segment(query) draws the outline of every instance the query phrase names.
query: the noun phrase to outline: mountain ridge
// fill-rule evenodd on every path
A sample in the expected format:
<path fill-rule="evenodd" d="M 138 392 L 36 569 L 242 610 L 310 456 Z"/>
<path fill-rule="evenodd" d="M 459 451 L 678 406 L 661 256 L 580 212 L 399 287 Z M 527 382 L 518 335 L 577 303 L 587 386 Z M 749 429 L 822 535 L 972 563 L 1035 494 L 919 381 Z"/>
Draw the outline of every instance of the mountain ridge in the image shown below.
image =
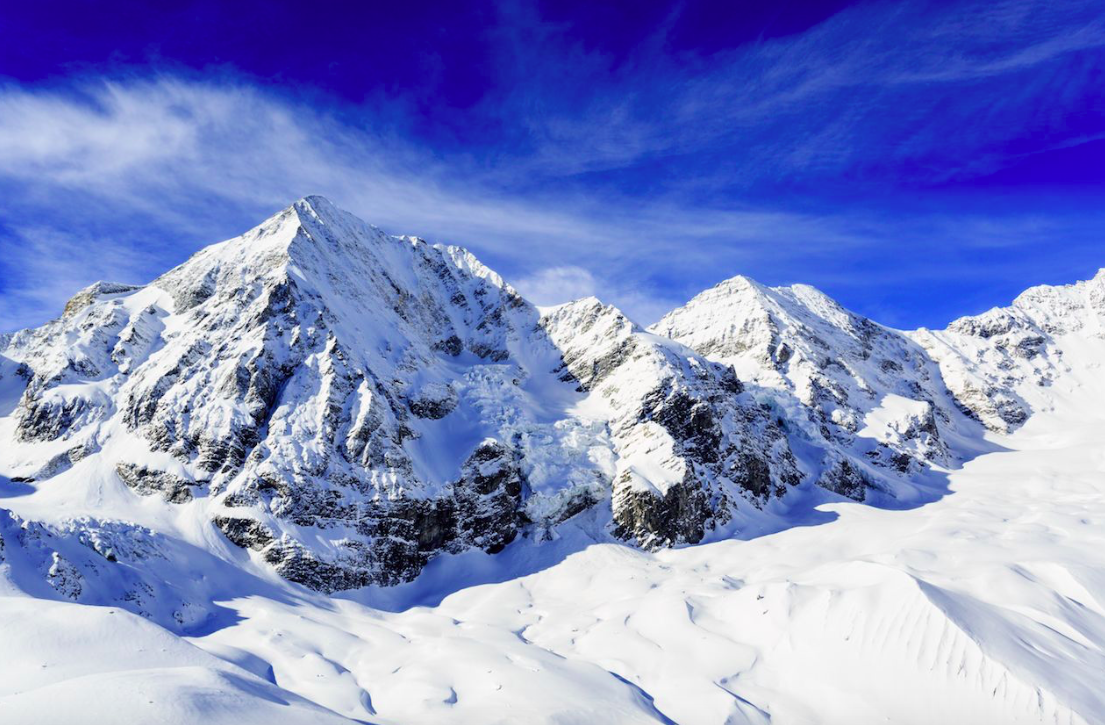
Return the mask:
<path fill-rule="evenodd" d="M 1028 289 L 1012 307 L 958 320 L 945 331 L 898 332 L 855 314 L 811 286 L 766 287 L 740 274 L 705 291 L 646 330 L 595 297 L 539 310 L 465 249 L 388 235 L 318 197 L 309 195 L 236 238 L 212 245 L 146 285 L 96 283 L 73 296 L 59 319 L 0 339 L 1 437 L 12 442 L 0 473 L 29 488 L 84 475 L 86 514 L 105 514 L 91 491 L 111 491 L 122 515 L 157 522 L 147 502 L 187 510 L 189 541 L 234 560 L 233 546 L 249 553 L 250 565 L 325 592 L 410 581 L 435 557 L 475 549 L 494 554 L 520 537 L 538 542 L 584 511 L 597 512 L 595 534 L 650 549 L 692 544 L 756 519 L 769 503 L 808 483 L 849 499 L 897 508 L 933 498 L 928 472 L 949 471 L 978 450 L 986 430 L 1005 432 L 1025 422 L 1033 404 L 1031 386 L 1060 375 L 1061 336 L 1100 323 L 1105 274 L 1076 287 Z M 224 537 L 216 546 L 207 525 Z"/>

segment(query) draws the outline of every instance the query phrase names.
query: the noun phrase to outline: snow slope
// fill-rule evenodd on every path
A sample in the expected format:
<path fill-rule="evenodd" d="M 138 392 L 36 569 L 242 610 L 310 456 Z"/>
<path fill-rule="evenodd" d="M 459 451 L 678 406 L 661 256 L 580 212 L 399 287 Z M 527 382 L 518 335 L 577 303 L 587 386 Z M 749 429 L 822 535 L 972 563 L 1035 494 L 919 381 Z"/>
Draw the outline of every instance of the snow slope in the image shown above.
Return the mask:
<path fill-rule="evenodd" d="M 1002 442 L 1007 449 L 977 458 L 950 475 L 950 495 L 923 507 L 898 512 L 841 501 L 817 507 L 833 519 L 746 540 L 735 539 L 652 553 L 609 542 L 575 546 L 588 535 L 577 529 L 535 551 L 522 541 L 510 546 L 493 565 L 502 582 L 468 586 L 464 578 L 496 558 L 478 552 L 430 564 L 431 586 L 390 599 L 371 591 L 350 599 L 246 596 L 221 603 L 236 613 L 237 622 L 189 640 L 202 649 L 274 679 L 279 686 L 349 718 L 380 723 L 607 722 L 750 723 L 1101 723 L 1105 707 L 1100 683 L 1105 675 L 1105 458 L 1100 451 L 1105 422 L 1041 414 Z M 14 627 L 29 644 L 4 660 L 20 672 L 42 660 L 36 648 L 87 623 L 38 616 L 20 618 Z M 86 640 L 67 643 L 61 660 L 78 660 L 110 672 L 112 661 L 96 631 Z M 23 693 L 0 696 L 5 722 L 37 722 L 41 700 Z M 88 613 L 109 611 L 17 597 L 0 599 L 8 623 L 32 602 L 36 612 L 59 606 Z M 166 667 L 183 667 L 188 657 L 171 648 Z M 4 629 L 3 651 L 13 652 L 10 629 Z M 195 692 L 174 695 L 173 703 L 189 703 Z M 182 671 L 171 687 L 190 688 Z M 239 721 L 260 722 L 268 717 L 256 712 Z M 515 579 L 511 572 L 539 569 Z"/>
<path fill-rule="evenodd" d="M 1087 283 L 1030 289 L 1006 308 L 956 321 L 945 331 L 898 332 L 851 313 L 810 287 L 767 288 L 740 277 L 707 291 L 647 331 L 594 298 L 539 311 L 466 251 L 385 235 L 313 196 L 142 287 L 101 283 L 76 295 L 57 322 L 0 340 L 0 722 L 740 723 L 1105 723 L 1105 459 L 1099 442 L 1105 437 L 1105 271 Z"/>
<path fill-rule="evenodd" d="M 167 724 L 269 722 L 336 725 L 348 721 L 220 657 L 214 656 L 123 610 L 8 596 L 0 598 L 0 649 L 5 657 L 0 680 L 0 721 L 57 725 L 79 722 L 94 725 L 124 722 L 154 722 Z"/>

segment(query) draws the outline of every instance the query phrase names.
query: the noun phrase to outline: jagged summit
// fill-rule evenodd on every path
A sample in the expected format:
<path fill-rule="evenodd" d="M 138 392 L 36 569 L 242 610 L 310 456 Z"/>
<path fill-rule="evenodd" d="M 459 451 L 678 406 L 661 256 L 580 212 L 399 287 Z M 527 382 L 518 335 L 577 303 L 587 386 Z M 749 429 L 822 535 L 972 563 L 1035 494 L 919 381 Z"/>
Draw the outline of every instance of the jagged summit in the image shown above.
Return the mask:
<path fill-rule="evenodd" d="M 733 276 L 718 283 L 712 287 L 696 295 L 696 298 L 706 297 L 719 294 L 729 294 L 735 291 L 746 289 L 764 290 L 768 287 L 747 276 L 738 274 Z"/>
<path fill-rule="evenodd" d="M 321 217 L 324 215 L 331 216 L 348 213 L 340 210 L 328 199 L 322 195 L 310 194 L 301 198 L 292 204 L 292 208 L 301 209 L 311 214 Z"/>
<path fill-rule="evenodd" d="M 768 287 L 746 277 L 738 276 L 725 281 L 694 297 L 684 306 L 667 314 L 649 330 L 679 340 L 701 353 L 734 365 L 743 378 L 754 379 L 782 372 L 796 352 L 812 355 L 811 345 L 828 351 L 829 340 L 851 353 L 862 357 L 864 348 L 881 329 L 877 324 L 844 308 L 822 292 L 808 285 Z"/>
<path fill-rule="evenodd" d="M 922 329 L 910 334 L 940 365 L 947 383 L 960 404 L 993 431 L 1007 432 L 1025 423 L 1034 411 L 1045 410 L 1054 405 L 1055 387 L 1076 378 L 1089 361 L 1082 350 L 1088 341 L 1105 339 L 1105 270 L 1101 270 L 1092 279 L 1064 285 L 1042 285 L 1030 288 L 1016 297 L 1010 306 L 994 308 L 982 314 L 959 318 L 942 331 Z M 1073 407 L 1096 404 L 1094 395 L 1079 395 L 1066 402 Z M 1066 353 L 1072 350 L 1082 353 L 1071 359 Z"/>

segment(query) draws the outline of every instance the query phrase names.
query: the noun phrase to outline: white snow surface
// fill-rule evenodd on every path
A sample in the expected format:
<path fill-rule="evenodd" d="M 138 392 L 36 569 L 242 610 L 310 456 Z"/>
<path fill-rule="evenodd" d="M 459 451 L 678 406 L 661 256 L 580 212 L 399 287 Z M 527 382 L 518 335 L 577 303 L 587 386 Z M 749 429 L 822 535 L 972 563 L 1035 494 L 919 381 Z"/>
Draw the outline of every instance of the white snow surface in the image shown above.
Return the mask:
<path fill-rule="evenodd" d="M 0 715 L 9 723 L 73 722 L 65 713 L 82 712 L 82 723 L 115 722 L 114 714 L 154 712 L 165 722 L 188 722 L 195 713 L 245 722 L 294 721 L 291 693 L 354 721 L 389 723 L 675 722 L 680 723 L 1100 723 L 1105 712 L 1105 495 L 1104 420 L 1040 414 L 990 452 L 950 474 L 948 496 L 919 508 L 895 512 L 854 503 L 793 504 L 791 528 L 760 536 L 653 553 L 591 539 L 584 526 L 536 547 L 523 541 L 494 556 L 477 553 L 437 561 L 412 585 L 351 600 L 283 590 L 219 601 L 232 615 L 212 633 L 183 639 L 120 610 L 32 599 L 20 591 L 0 599 L 0 649 L 4 654 Z M 228 580 L 226 590 L 254 588 Z M 120 634 L 112 617 L 133 629 Z M 216 657 L 204 659 L 188 642 Z"/>
<path fill-rule="evenodd" d="M 513 289 L 462 249 L 433 247 L 413 238 L 371 237 L 373 255 L 332 285 L 318 282 L 343 264 L 321 256 L 351 252 L 323 244 L 288 256 L 321 201 L 309 201 L 237 240 L 214 246 L 149 287 L 102 285 L 75 297 L 68 319 L 0 341 L 0 723 L 37 723 L 677 723 L 682 724 L 1105 723 L 1105 359 L 1105 271 L 1089 282 L 1028 290 L 1009 308 L 955 321 L 947 330 L 900 333 L 864 321 L 810 287 L 765 288 L 741 277 L 671 315 L 648 333 L 594 299 L 542 311 L 513 302 L 494 327 L 470 319 L 410 318 L 411 310 L 454 310 L 432 300 L 362 321 L 355 312 L 357 288 L 420 287 L 409 257 L 442 261 L 470 300 Z M 526 503 L 541 535 L 519 537 L 496 555 L 476 549 L 435 557 L 415 581 L 325 595 L 279 578 L 256 552 L 231 545 L 210 523 L 211 513 L 244 479 L 212 471 L 212 491 L 179 504 L 134 493 L 114 472 L 121 461 L 192 475 L 200 471 L 127 429 L 114 406 L 128 391 L 156 381 L 129 372 L 173 361 L 191 341 L 173 291 L 210 287 L 209 315 L 245 314 L 218 295 L 265 288 L 266 276 L 287 274 L 325 295 L 326 332 L 356 346 L 344 358 L 322 343 L 299 363 L 320 372 L 287 381 L 339 381 L 326 367 L 357 358 L 392 370 L 409 399 L 458 408 L 439 421 L 416 420 L 410 480 L 432 496 L 484 436 L 520 440 L 532 494 Z M 860 462 L 885 488 L 872 506 L 835 495 L 806 480 L 777 499 L 736 507 L 733 519 L 696 545 L 648 551 L 611 537 L 608 507 L 596 506 L 547 528 L 573 491 L 607 498 L 618 485 L 664 492 L 684 473 L 667 433 L 636 422 L 630 401 L 657 375 L 693 389 L 707 365 L 733 364 L 746 392 L 784 418 L 795 454 L 810 475 L 822 464 L 818 423 L 823 412 L 832 454 Z M 326 425 L 326 390 L 305 390 L 262 431 L 267 459 L 297 470 L 325 453 L 294 433 Z M 20 363 L 58 372 L 46 395 L 71 408 L 71 432 L 53 441 L 19 441 L 15 413 L 26 382 Z M 427 350 L 445 328 L 511 355 L 438 362 Z M 213 399 L 189 425 L 228 431 L 249 412 Z M 552 374 L 561 356 L 595 372 L 585 393 Z M 915 461 L 904 472 L 888 473 L 867 461 L 880 444 Z M 186 410 L 214 384 L 197 376 L 166 392 Z M 325 551 L 338 533 L 267 520 Z M 344 238 L 376 234 L 366 226 L 324 209 L 327 225 L 348 223 Z M 609 349 L 625 345 L 635 352 L 615 367 L 603 368 Z M 731 411 L 722 416 L 727 430 L 755 425 Z M 834 384 L 846 395 L 816 397 L 819 387 Z M 819 339 L 840 363 L 825 367 Z M 371 480 L 385 496 L 391 480 Z M 242 339 L 242 354 L 263 341 Z"/>

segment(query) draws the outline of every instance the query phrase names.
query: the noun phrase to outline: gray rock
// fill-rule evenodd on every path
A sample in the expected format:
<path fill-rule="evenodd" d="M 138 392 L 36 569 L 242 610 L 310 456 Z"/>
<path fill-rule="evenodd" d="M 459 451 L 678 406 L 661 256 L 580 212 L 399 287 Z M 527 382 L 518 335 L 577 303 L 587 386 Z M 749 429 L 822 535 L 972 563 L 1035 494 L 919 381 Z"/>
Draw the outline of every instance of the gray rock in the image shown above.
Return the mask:
<path fill-rule="evenodd" d="M 164 471 L 156 470 L 135 464 L 127 463 L 119 463 L 116 468 L 116 473 L 127 486 L 137 493 L 145 496 L 157 494 L 162 496 L 167 502 L 177 504 L 186 503 L 193 499 L 192 487 L 201 485 L 194 481 L 186 479 Z"/>

